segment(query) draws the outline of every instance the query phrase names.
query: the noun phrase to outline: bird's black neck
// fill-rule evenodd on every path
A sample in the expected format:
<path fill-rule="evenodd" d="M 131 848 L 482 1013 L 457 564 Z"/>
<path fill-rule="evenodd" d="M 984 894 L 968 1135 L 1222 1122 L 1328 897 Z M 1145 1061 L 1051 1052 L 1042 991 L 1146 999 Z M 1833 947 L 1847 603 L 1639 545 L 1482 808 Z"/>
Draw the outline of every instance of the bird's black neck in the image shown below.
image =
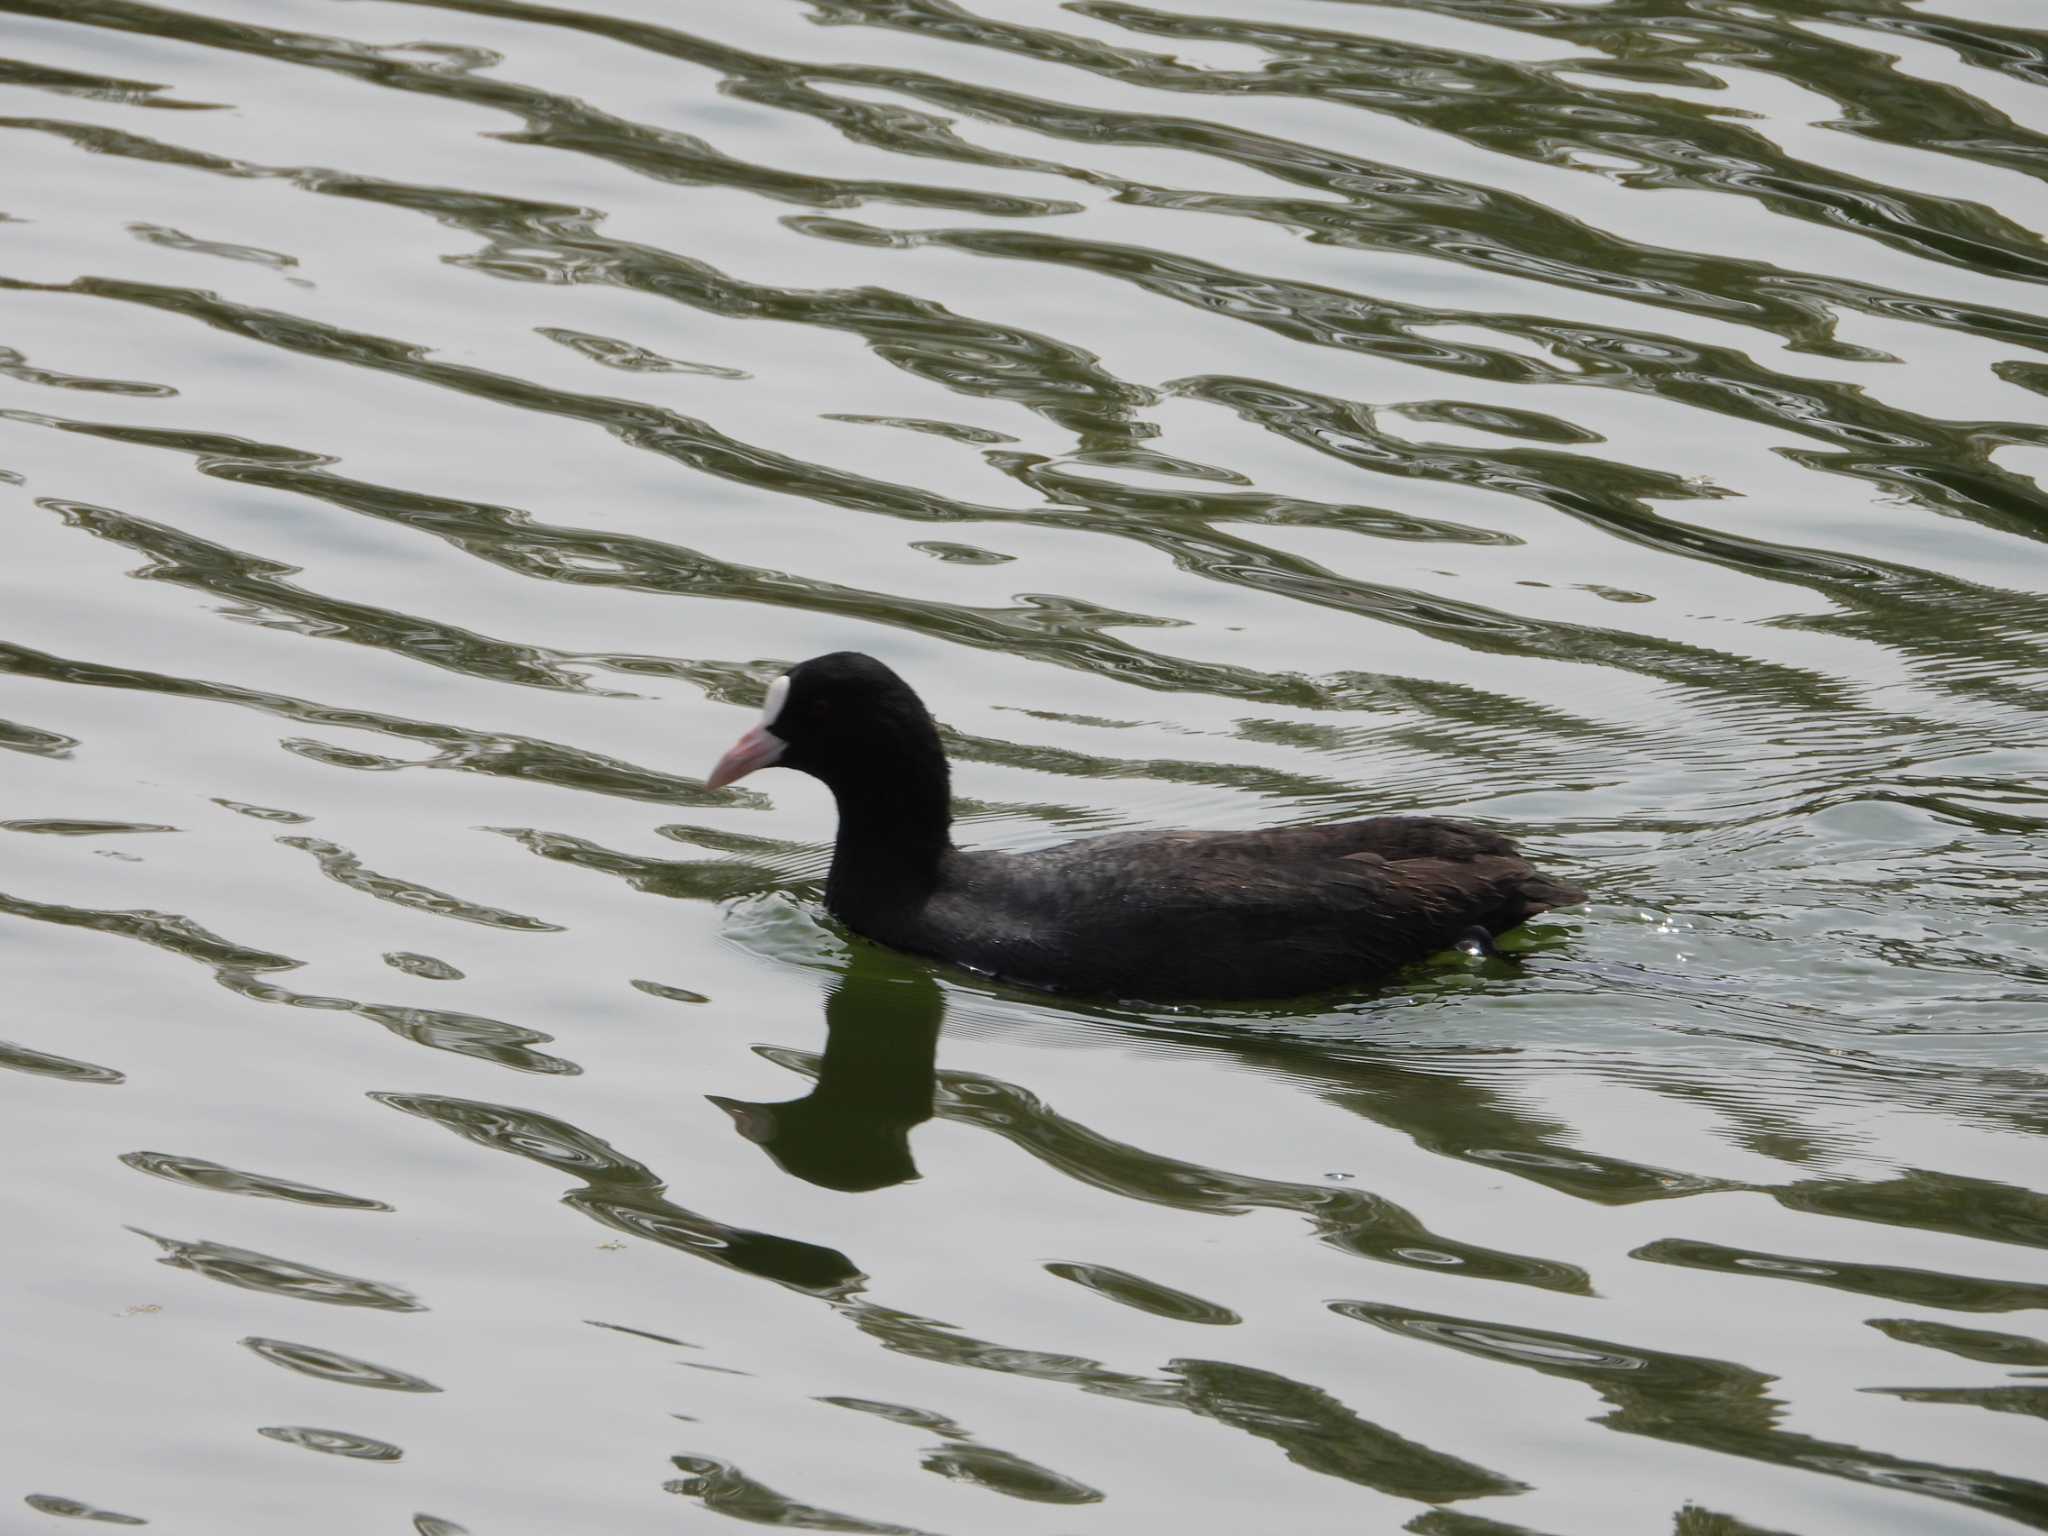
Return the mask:
<path fill-rule="evenodd" d="M 921 904 L 937 885 L 941 860 L 951 846 L 950 776 L 942 753 L 918 754 L 907 760 L 866 764 L 868 771 L 827 780 L 838 804 L 839 826 L 826 893 L 827 907 L 838 917 L 859 929 Z"/>

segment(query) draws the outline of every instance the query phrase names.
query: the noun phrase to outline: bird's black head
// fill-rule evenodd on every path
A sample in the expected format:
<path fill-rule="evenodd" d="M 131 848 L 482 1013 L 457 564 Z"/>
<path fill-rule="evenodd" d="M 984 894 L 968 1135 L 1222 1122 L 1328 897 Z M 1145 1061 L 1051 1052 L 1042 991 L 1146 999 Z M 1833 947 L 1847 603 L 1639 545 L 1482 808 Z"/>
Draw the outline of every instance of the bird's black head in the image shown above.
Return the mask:
<path fill-rule="evenodd" d="M 804 661 L 771 683 L 760 719 L 716 765 L 706 784 L 716 789 L 765 766 L 783 766 L 811 774 L 837 789 L 866 780 L 928 773 L 934 760 L 943 772 L 943 752 L 933 720 L 913 690 L 888 666 L 860 652 L 835 652 Z"/>
<path fill-rule="evenodd" d="M 771 684 L 759 722 L 733 745 L 711 772 L 706 786 L 715 790 L 767 765 L 793 768 L 821 779 L 834 793 L 841 823 L 826 900 L 835 913 L 867 894 L 896 899 L 928 883 L 951 839 L 949 770 L 935 723 L 916 693 L 886 665 L 862 653 L 837 652 L 806 660 Z"/>

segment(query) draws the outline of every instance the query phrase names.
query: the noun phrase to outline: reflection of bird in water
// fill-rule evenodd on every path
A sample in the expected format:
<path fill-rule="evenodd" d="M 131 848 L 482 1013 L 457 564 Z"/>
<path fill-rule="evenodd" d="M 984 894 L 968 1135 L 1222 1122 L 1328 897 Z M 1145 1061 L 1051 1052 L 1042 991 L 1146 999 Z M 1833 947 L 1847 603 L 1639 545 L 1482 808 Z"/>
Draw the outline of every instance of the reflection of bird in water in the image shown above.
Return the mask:
<path fill-rule="evenodd" d="M 928 974 L 896 968 L 878 954 L 857 954 L 826 1002 L 827 1039 L 816 1084 L 805 1097 L 772 1104 L 707 1096 L 732 1118 L 741 1135 L 761 1146 L 788 1174 L 827 1188 L 855 1192 L 882 1188 L 918 1177 L 908 1144 L 909 1130 L 932 1116 L 935 1048 L 944 1012 L 942 990 Z"/>

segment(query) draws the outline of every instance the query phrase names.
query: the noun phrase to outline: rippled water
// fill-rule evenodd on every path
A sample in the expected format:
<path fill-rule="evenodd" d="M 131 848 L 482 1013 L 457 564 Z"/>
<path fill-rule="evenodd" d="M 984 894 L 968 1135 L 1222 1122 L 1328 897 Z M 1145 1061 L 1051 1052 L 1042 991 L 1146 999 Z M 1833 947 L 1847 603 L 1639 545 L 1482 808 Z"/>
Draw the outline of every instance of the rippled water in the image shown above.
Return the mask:
<path fill-rule="evenodd" d="M 663 1532 L 743 1521 L 849 1532 L 1871 1533 L 2048 1528 L 2048 926 L 2040 890 L 2048 846 L 2048 33 L 2036 0 L 759 0 L 742 5 L 496 0 L 0 0 L 0 931 L 7 1530 L 73 1517 L 197 1532 Z M 919 685 L 949 732 L 966 842 L 1019 848 L 1108 828 L 1276 824 L 1429 808 L 1501 826 L 1597 896 L 1486 963 L 1448 957 L 1380 991 L 1283 1009 L 1160 1011 L 1040 1000 L 849 942 L 821 914 L 829 802 L 791 774 L 708 794 L 700 780 L 784 664 L 840 646 L 879 653 Z"/>

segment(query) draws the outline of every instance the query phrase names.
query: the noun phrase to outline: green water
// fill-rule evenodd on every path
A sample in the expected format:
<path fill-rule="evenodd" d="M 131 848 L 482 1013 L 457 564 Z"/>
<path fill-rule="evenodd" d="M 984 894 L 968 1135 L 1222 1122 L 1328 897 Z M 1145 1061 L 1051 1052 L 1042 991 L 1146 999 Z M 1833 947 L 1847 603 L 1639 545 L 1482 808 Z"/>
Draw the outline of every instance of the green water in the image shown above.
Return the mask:
<path fill-rule="evenodd" d="M 698 0 L 0 1 L 0 1306 L 0 1528 L 87 1518 L 193 1533 L 663 1533 L 752 1523 L 852 1532 L 1796 1536 L 2048 1529 L 2048 191 L 2048 19 L 2035 0 Z M 883 656 L 928 698 L 952 751 L 962 843 L 1020 849 L 1109 829 L 1277 825 L 1426 809 L 1502 828 L 1595 899 L 1524 930 L 1497 961 L 1446 957 L 1378 990 L 1271 1009 L 1160 1009 L 1042 999 L 862 945 L 823 916 L 830 801 L 788 773 L 709 793 L 701 779 L 788 663 L 839 647 Z"/>

